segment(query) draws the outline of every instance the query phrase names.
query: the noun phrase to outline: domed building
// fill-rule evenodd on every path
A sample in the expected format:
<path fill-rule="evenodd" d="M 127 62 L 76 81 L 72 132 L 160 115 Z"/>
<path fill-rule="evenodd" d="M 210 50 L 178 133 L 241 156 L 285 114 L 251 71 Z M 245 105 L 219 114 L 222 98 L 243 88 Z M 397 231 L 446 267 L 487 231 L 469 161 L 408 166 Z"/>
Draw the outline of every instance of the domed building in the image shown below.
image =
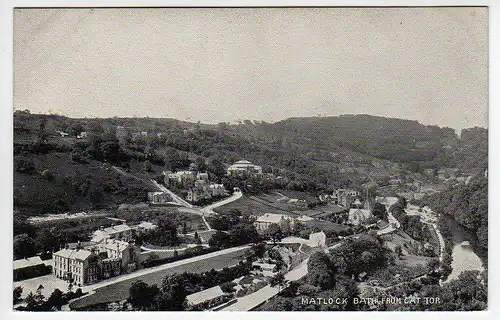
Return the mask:
<path fill-rule="evenodd" d="M 250 162 L 246 160 L 241 160 L 236 162 L 227 169 L 227 175 L 230 176 L 256 175 L 261 175 L 262 173 L 262 167 L 255 165 Z"/>

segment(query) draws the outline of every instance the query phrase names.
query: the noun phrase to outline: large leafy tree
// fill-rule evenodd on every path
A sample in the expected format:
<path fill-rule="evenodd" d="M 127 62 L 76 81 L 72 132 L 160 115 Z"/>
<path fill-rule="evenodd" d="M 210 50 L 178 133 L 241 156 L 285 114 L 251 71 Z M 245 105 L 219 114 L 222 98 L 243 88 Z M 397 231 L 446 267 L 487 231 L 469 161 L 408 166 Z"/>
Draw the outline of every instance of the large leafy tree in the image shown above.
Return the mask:
<path fill-rule="evenodd" d="M 336 248 L 331 251 L 332 260 L 339 270 L 349 276 L 353 276 L 357 277 L 360 273 L 365 272 L 369 273 L 386 266 L 387 262 L 386 249 L 384 249 L 380 241 L 375 237 L 368 235 L 363 235 L 356 239 L 349 238 L 345 240 L 342 245 Z"/>
<path fill-rule="evenodd" d="M 372 213 L 373 215 L 374 216 L 382 220 L 387 221 L 388 221 L 386 207 L 382 204 L 377 202 L 374 205 Z"/>
<path fill-rule="evenodd" d="M 133 283 L 129 290 L 129 298 L 128 300 L 132 305 L 135 309 L 143 310 L 147 310 L 151 308 L 155 297 L 159 294 L 159 288 L 155 285 L 150 286 L 142 281 L 140 280 Z"/>
<path fill-rule="evenodd" d="M 308 262 L 308 269 L 307 282 L 311 285 L 319 287 L 325 290 L 334 288 L 335 284 L 335 266 L 330 259 L 325 253 L 321 252 L 314 252 L 311 256 Z"/>
<path fill-rule="evenodd" d="M 174 275 L 164 278 L 161 285 L 160 292 L 154 298 L 154 303 L 156 310 L 167 311 L 181 311 L 185 309 L 185 299 L 187 295 L 185 279 L 182 275 L 174 274 Z"/>
<path fill-rule="evenodd" d="M 269 236 L 272 240 L 275 243 L 283 238 L 283 233 L 279 225 L 272 223 L 268 228 L 266 232 L 267 236 Z"/>
<path fill-rule="evenodd" d="M 36 252 L 35 247 L 35 243 L 33 239 L 26 234 L 21 234 L 14 237 L 13 244 L 14 258 L 16 259 L 20 259 L 29 257 L 33 256 Z"/>
<path fill-rule="evenodd" d="M 61 310 L 61 307 L 67 302 L 64 296 L 62 291 L 56 288 L 49 297 L 47 301 L 47 306 L 51 308 L 53 307 L 57 310 Z"/>

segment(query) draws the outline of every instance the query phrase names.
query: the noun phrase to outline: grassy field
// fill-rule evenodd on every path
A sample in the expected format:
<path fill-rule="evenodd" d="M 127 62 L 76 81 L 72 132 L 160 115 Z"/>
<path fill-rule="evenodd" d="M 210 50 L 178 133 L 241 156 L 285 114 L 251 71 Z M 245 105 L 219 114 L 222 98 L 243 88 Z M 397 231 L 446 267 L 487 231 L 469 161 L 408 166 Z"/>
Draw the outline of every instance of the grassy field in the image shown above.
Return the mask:
<path fill-rule="evenodd" d="M 161 285 L 161 282 L 164 277 L 177 273 L 189 272 L 192 273 L 202 273 L 214 269 L 216 270 L 231 266 L 236 264 L 244 259 L 245 248 L 239 251 L 210 258 L 163 270 L 151 273 L 96 289 L 95 293 L 87 296 L 70 304 L 71 309 L 80 309 L 94 305 L 99 304 L 123 300 L 128 298 L 130 286 L 136 281 L 140 280 L 150 285 Z"/>
<path fill-rule="evenodd" d="M 420 244 L 419 242 L 413 239 L 407 234 L 403 230 L 399 230 L 391 234 L 383 236 L 386 242 L 386 246 L 391 250 L 394 251 L 397 246 L 401 246 L 404 255 L 413 254 L 416 249 Z"/>
<path fill-rule="evenodd" d="M 405 255 L 395 261 L 396 264 L 408 267 L 417 267 L 420 265 L 425 267 L 432 258 L 430 257 L 411 255 Z"/>
<path fill-rule="evenodd" d="M 216 212 L 223 214 L 228 213 L 235 209 L 239 210 L 245 215 L 261 215 L 265 213 L 270 213 L 285 214 L 290 212 L 270 204 L 263 200 L 256 200 L 255 197 L 251 197 L 243 196 L 243 197 L 229 204 L 220 207 L 215 209 Z"/>

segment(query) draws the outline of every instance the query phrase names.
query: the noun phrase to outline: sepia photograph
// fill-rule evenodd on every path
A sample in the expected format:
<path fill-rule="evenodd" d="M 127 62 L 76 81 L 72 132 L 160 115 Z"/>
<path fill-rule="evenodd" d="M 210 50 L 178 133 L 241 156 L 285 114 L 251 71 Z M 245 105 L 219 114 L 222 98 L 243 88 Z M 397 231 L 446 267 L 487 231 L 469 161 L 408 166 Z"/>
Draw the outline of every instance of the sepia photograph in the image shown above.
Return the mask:
<path fill-rule="evenodd" d="M 13 9 L 13 64 L 12 149 L 13 226 L 12 251 L 12 312 L 81 311 L 484 311 L 488 309 L 488 121 L 489 8 L 485 6 L 411 7 L 329 7 L 18 7 Z"/>

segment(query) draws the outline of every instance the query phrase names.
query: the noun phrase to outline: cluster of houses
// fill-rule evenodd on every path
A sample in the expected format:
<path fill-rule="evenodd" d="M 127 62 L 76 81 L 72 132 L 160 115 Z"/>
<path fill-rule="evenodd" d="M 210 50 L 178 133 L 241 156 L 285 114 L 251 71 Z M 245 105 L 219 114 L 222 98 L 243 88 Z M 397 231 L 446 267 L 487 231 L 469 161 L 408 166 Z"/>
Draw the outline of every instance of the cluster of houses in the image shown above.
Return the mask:
<path fill-rule="evenodd" d="M 207 172 L 198 172 L 194 170 L 185 170 L 176 172 L 166 171 L 163 172 L 164 178 L 164 183 L 168 186 L 172 186 L 181 187 L 187 189 L 187 195 L 186 200 L 192 203 L 196 203 L 203 200 L 226 196 L 227 192 L 223 184 L 212 183 Z"/>
<path fill-rule="evenodd" d="M 80 286 L 136 270 L 139 266 L 139 262 L 140 248 L 132 241 L 134 232 L 143 232 L 157 228 L 154 224 L 147 222 L 142 223 L 132 227 L 122 224 L 105 228 L 102 227 L 94 232 L 90 241 L 83 243 L 72 244 L 63 249 L 53 253 L 53 273 L 56 277 L 73 283 Z"/>
<path fill-rule="evenodd" d="M 373 217 L 372 211 L 373 209 L 373 202 L 368 196 L 364 203 L 360 201 L 359 196 L 359 191 L 352 189 L 337 189 L 331 194 L 324 194 L 319 196 L 320 201 L 333 203 L 341 206 L 348 210 L 348 214 L 347 223 L 356 226 L 363 224 L 371 218 Z"/>
<path fill-rule="evenodd" d="M 132 131 L 134 132 L 129 131 L 129 129 L 123 126 L 117 126 L 116 129 L 116 138 L 120 141 L 121 141 L 129 137 L 133 139 L 139 138 L 141 137 L 145 138 L 149 136 L 147 131 Z"/>
<path fill-rule="evenodd" d="M 352 204 L 359 195 L 359 191 L 358 191 L 354 189 L 337 189 L 331 194 L 323 194 L 319 196 L 319 200 L 323 202 L 329 202 L 342 206 L 346 208 L 350 208 Z"/>

